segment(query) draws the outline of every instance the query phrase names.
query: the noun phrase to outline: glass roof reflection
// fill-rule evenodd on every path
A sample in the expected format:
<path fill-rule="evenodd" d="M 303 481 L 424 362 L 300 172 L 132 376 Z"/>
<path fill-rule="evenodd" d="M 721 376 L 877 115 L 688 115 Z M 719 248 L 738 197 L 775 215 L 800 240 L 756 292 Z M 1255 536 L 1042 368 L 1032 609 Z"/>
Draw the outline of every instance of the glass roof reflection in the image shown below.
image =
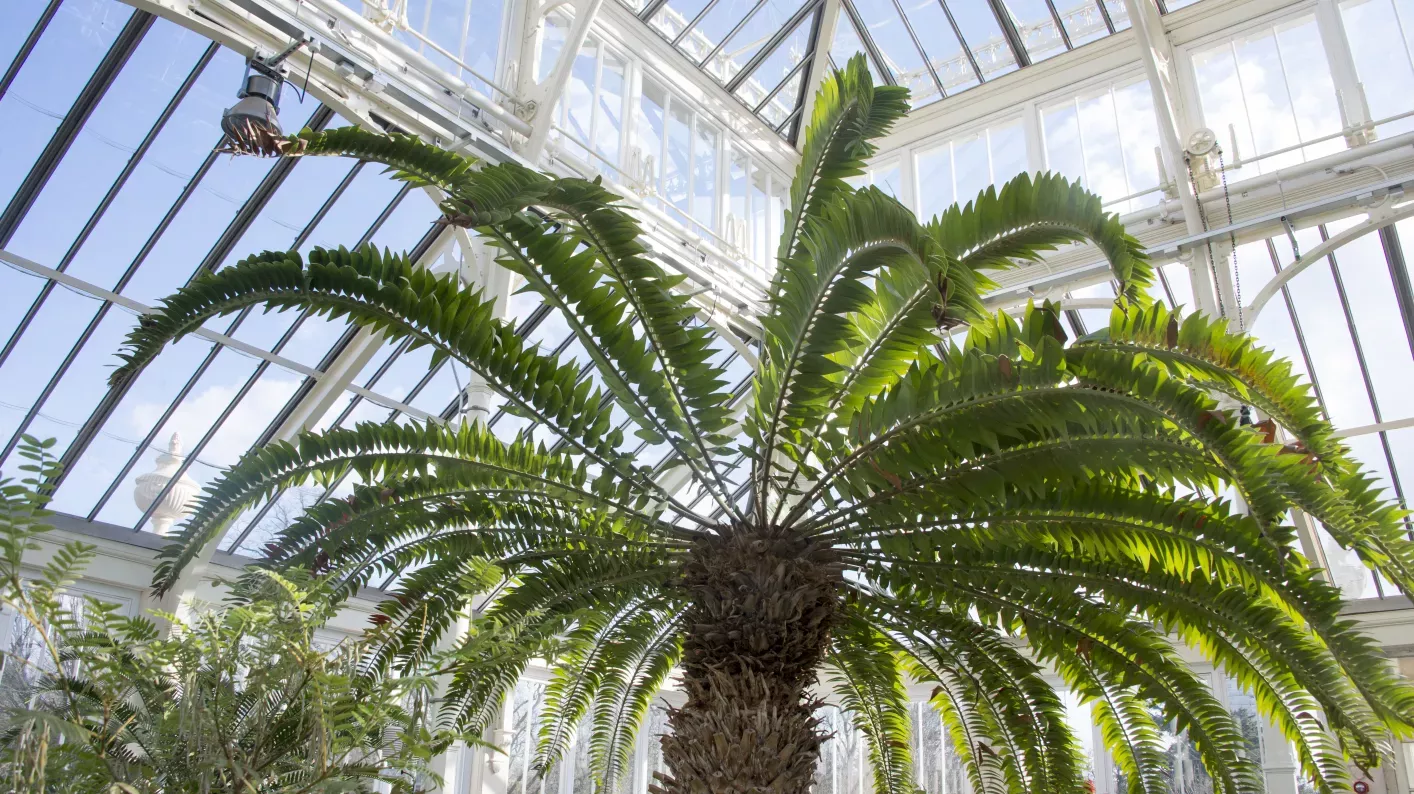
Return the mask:
<path fill-rule="evenodd" d="M 822 0 L 620 0 L 695 63 L 731 91 L 768 124 L 793 140 L 805 79 L 816 52 L 823 52 L 836 68 L 857 52 L 866 54 L 876 79 L 911 88 L 913 107 L 921 107 L 1000 76 L 1099 39 L 1129 26 L 1122 1 L 1116 0 L 843 0 L 832 40 L 822 47 L 819 41 Z"/>

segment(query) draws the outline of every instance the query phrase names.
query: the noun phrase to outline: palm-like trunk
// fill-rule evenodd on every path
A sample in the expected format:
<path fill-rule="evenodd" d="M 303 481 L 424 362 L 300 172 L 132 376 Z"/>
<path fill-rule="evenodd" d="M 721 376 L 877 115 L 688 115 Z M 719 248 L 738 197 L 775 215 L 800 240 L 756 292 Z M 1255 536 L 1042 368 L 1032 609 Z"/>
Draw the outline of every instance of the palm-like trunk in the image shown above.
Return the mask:
<path fill-rule="evenodd" d="M 687 703 L 669 714 L 673 732 L 661 740 L 668 772 L 653 789 L 661 794 L 808 794 L 824 737 L 813 714 L 818 704 L 809 694 L 839 611 L 841 573 L 833 552 L 779 530 L 743 527 L 726 529 L 722 535 L 699 543 L 684 573 L 684 585 L 692 594 L 682 666 Z"/>

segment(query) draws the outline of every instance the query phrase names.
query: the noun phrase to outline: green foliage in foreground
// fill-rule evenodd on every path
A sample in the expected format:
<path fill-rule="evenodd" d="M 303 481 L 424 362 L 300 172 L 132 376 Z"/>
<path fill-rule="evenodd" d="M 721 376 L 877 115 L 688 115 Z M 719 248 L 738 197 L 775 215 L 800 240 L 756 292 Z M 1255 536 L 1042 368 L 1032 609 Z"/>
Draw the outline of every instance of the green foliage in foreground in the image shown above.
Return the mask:
<path fill-rule="evenodd" d="M 314 638 L 335 607 L 317 583 L 304 586 L 273 573 L 260 573 L 258 589 L 236 604 L 196 609 L 185 619 L 163 614 L 161 622 L 118 614 L 113 605 L 67 592 L 94 558 L 94 547 L 46 540 L 45 482 L 53 466 L 42 445 L 29 440 L 20 452 L 30 461 L 24 481 L 0 481 L 0 600 L 39 648 L 37 653 L 0 656 L 8 686 L 0 716 L 0 787 L 18 794 L 70 792 L 124 794 L 325 794 L 368 790 L 377 781 L 397 792 L 423 791 L 438 783 L 427 763 L 458 735 L 435 730 L 427 712 L 432 692 L 431 678 L 414 675 L 389 678 L 362 676 L 356 664 L 365 651 L 359 642 L 324 648 Z M 49 561 L 32 578 L 21 571 L 21 556 L 49 552 Z"/>
<path fill-rule="evenodd" d="M 977 794 L 1074 794 L 1084 790 L 1076 742 L 1048 670 L 1087 701 L 1132 794 L 1165 794 L 1161 723 L 1186 732 L 1220 794 L 1249 794 L 1263 784 L 1236 722 L 1178 653 L 1187 644 L 1236 680 L 1296 749 L 1303 773 L 1324 794 L 1348 788 L 1348 759 L 1369 768 L 1414 726 L 1414 691 L 1341 612 L 1341 597 L 1299 553 L 1290 514 L 1301 510 L 1405 593 L 1414 592 L 1414 554 L 1402 518 L 1341 445 L 1289 365 L 1208 317 L 1179 315 L 1148 300 L 1152 271 L 1139 245 L 1093 195 L 1055 175 L 1023 176 L 924 223 L 883 192 L 848 185 L 908 103 L 903 89 L 873 85 L 861 58 L 824 83 L 809 127 L 760 327 L 757 374 L 745 394 L 732 394 L 711 354 L 725 346 L 681 282 L 650 255 L 638 222 L 600 183 L 544 176 L 515 164 L 482 164 L 411 138 L 350 128 L 300 134 L 267 149 L 293 156 L 340 155 L 387 164 L 403 180 L 444 194 L 445 222 L 472 230 L 569 326 L 586 359 L 572 362 L 534 347 L 496 316 L 492 299 L 388 251 L 268 252 L 195 280 L 132 332 L 114 383 L 133 378 L 168 344 L 216 317 L 256 306 L 306 309 L 424 347 L 488 384 L 510 411 L 539 425 L 537 438 L 500 439 L 484 426 L 363 425 L 307 434 L 253 451 L 209 489 L 165 556 L 155 584 L 163 589 L 244 510 L 289 487 L 356 474 L 365 487 L 309 509 L 269 547 L 272 569 L 326 568 L 345 593 L 387 572 L 404 572 L 369 664 L 394 669 L 417 664 L 497 571 L 504 581 L 459 654 L 440 718 L 465 731 L 486 727 L 532 658 L 550 658 L 553 668 L 538 750 L 541 769 L 562 760 L 581 720 L 591 721 L 593 768 L 610 790 L 621 776 L 649 702 L 676 668 L 688 696 L 663 743 L 668 794 L 807 792 L 820 739 L 810 709 L 817 670 L 868 739 L 877 792 L 912 790 L 906 681 L 927 682 Z M 1108 329 L 1071 341 L 1054 305 L 1030 307 L 1019 318 L 983 310 L 990 274 L 1087 239 L 1111 262 L 1119 296 Z M 633 436 L 672 451 L 665 467 L 650 471 L 634 454 Z M 1241 422 L 1241 405 L 1256 409 L 1259 425 Z"/>

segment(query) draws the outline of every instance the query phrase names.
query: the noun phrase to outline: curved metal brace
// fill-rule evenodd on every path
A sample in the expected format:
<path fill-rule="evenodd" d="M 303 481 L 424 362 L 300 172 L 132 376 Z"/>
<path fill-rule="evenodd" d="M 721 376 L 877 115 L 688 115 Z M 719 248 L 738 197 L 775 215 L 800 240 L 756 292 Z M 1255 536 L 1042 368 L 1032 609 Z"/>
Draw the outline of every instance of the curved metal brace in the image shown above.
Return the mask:
<path fill-rule="evenodd" d="M 1326 257 L 1344 245 L 1406 218 L 1414 217 L 1414 202 L 1400 208 L 1370 216 L 1362 223 L 1329 238 L 1299 257 L 1291 264 L 1286 266 L 1268 283 L 1262 288 L 1250 304 L 1242 309 L 1248 328 L 1253 327 L 1262 309 L 1286 284 L 1314 263 Z"/>

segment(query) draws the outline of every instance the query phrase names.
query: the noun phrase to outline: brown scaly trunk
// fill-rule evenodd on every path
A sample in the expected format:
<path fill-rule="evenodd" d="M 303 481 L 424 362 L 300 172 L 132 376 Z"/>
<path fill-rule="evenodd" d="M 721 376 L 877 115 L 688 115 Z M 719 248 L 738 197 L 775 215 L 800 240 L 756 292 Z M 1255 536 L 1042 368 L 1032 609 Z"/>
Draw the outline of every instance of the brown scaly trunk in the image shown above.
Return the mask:
<path fill-rule="evenodd" d="M 669 714 L 672 732 L 661 740 L 668 772 L 651 789 L 659 794 L 807 794 L 812 784 L 823 735 L 813 714 L 818 703 L 808 694 L 838 615 L 842 577 L 834 553 L 784 531 L 757 527 L 726 528 L 721 535 L 698 542 L 684 571 L 683 586 L 692 594 L 682 666 L 687 703 Z"/>

